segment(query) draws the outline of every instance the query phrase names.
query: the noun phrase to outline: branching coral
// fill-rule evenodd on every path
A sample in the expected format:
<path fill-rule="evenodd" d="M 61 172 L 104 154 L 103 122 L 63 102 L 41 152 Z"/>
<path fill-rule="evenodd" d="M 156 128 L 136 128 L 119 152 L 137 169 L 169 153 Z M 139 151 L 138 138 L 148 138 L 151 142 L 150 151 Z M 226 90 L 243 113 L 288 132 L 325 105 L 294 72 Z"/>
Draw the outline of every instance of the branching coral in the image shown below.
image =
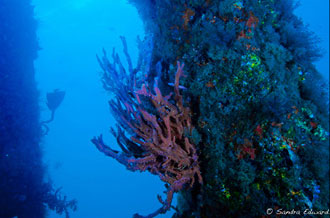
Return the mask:
<path fill-rule="evenodd" d="M 153 213 L 146 217 L 153 217 L 170 209 L 171 204 L 174 193 L 180 191 L 186 186 L 192 187 L 195 182 L 195 176 L 201 184 L 202 180 L 196 149 L 186 134 L 191 133 L 193 127 L 191 123 L 190 112 L 189 108 L 184 107 L 182 97 L 179 92 L 179 80 L 183 73 L 184 64 L 178 63 L 174 86 L 174 92 L 164 97 L 155 81 L 154 94 L 150 89 L 147 83 L 143 84 L 140 90 L 135 89 L 135 85 L 131 86 L 126 84 L 136 84 L 135 79 L 135 75 L 138 70 L 131 67 L 129 56 L 127 55 L 129 65 L 129 74 L 127 74 L 121 64 L 119 68 L 123 72 L 120 76 L 115 66 L 121 61 L 114 55 L 114 63 L 112 64 L 104 57 L 100 64 L 104 70 L 104 83 L 107 88 L 116 94 L 116 101 L 110 101 L 110 105 L 112 113 L 119 123 L 117 131 L 111 130 L 123 152 L 120 152 L 112 149 L 103 142 L 102 135 L 92 140 L 98 149 L 106 155 L 115 159 L 132 171 L 148 171 L 158 176 L 169 185 L 167 191 L 167 197 L 165 201 L 158 197 L 163 206 Z M 145 105 L 149 100 L 153 106 L 148 110 Z M 124 51 L 127 54 L 127 48 L 123 37 Z M 114 79 L 120 77 L 120 81 Z M 135 217 L 143 217 L 136 214 Z M 131 137 L 126 136 L 127 132 Z"/>
<path fill-rule="evenodd" d="M 73 199 L 74 200 L 68 200 L 66 195 L 62 195 L 61 190 L 63 188 L 54 189 L 52 182 L 48 182 L 43 184 L 43 194 L 42 198 L 43 202 L 47 205 L 49 209 L 54 211 L 61 216 L 64 212 L 66 218 L 69 218 L 69 209 L 73 210 L 71 211 L 76 211 L 77 209 L 77 200 Z"/>

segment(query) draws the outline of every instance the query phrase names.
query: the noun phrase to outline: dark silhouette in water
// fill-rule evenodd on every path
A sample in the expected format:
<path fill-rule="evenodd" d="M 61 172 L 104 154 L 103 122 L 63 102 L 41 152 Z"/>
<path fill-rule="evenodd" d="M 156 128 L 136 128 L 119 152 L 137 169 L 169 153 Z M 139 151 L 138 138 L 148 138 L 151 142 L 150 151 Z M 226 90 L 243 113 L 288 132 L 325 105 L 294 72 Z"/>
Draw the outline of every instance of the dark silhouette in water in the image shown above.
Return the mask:
<path fill-rule="evenodd" d="M 47 93 L 47 105 L 49 109 L 51 112 L 51 116 L 49 120 L 43 121 L 41 123 L 42 127 L 46 128 L 43 134 L 43 135 L 47 135 L 49 131 L 49 128 L 47 124 L 53 121 L 54 119 L 56 109 L 57 109 L 62 102 L 64 98 L 65 94 L 65 91 L 61 91 L 57 89 L 56 89 L 52 92 Z"/>
<path fill-rule="evenodd" d="M 58 89 L 56 89 L 52 92 L 47 93 L 47 104 L 48 108 L 52 111 L 52 115 L 58 107 L 62 102 L 64 98 L 65 94 L 65 91 L 61 91 Z M 51 119 L 53 119 L 53 115 L 54 116 L 53 114 Z M 49 121 L 44 121 L 47 122 Z"/>

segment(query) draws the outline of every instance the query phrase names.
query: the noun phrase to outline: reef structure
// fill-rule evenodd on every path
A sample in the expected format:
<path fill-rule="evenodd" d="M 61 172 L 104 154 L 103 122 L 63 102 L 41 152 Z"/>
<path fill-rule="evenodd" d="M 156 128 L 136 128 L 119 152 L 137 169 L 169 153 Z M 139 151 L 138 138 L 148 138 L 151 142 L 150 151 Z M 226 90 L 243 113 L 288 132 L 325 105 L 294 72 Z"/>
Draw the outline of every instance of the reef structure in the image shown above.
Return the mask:
<path fill-rule="evenodd" d="M 199 167 L 203 180 L 203 184 L 196 183 L 189 189 L 181 189 L 175 217 L 265 217 L 268 208 L 276 209 L 309 208 L 315 210 L 326 210 L 329 204 L 329 92 L 326 83 L 317 71 L 313 63 L 320 55 L 314 36 L 293 13 L 295 6 L 294 1 L 280 0 L 223 0 L 219 1 L 203 0 L 131 0 L 130 2 L 137 8 L 145 24 L 146 37 L 144 42 L 151 42 L 149 60 L 145 62 L 138 62 L 138 65 L 148 69 L 146 77 L 138 76 L 130 83 L 141 83 L 141 77 L 146 87 L 158 86 L 162 94 L 171 90 L 176 76 L 174 68 L 178 60 L 185 63 L 186 77 L 181 80 L 182 97 L 189 105 L 192 116 L 191 123 L 195 127 L 191 137 L 197 151 Z M 114 92 L 116 96 L 125 95 L 121 92 Z M 136 95 L 133 91 L 126 95 Z M 133 102 L 125 101 L 132 106 Z"/>

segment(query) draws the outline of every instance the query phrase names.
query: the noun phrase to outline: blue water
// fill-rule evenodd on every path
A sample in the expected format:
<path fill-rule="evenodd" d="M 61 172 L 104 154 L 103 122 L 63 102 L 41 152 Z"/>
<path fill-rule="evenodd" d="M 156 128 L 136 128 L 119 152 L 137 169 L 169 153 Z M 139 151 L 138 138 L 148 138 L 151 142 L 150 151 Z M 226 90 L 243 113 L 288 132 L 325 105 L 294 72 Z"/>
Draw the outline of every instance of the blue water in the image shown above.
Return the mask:
<path fill-rule="evenodd" d="M 57 88 L 67 91 L 64 101 L 56 112 L 54 121 L 49 124 L 50 130 L 48 135 L 43 139 L 44 161 L 48 168 L 49 175 L 57 186 L 63 186 L 62 192 L 70 197 L 78 199 L 78 210 L 71 214 L 71 218 L 131 218 L 133 213 L 148 214 L 161 206 L 156 197 L 164 191 L 164 185 L 159 178 L 148 173 L 130 172 L 114 160 L 100 153 L 89 140 L 101 133 L 112 147 L 117 148 L 115 141 L 108 131 L 115 123 L 109 112 L 108 105 L 109 94 L 103 90 L 100 80 L 101 76 L 101 70 L 94 55 L 101 54 L 103 47 L 110 52 L 114 46 L 122 56 L 122 46 L 119 36 L 125 36 L 129 47 L 129 51 L 135 61 L 137 57 L 136 36 L 144 37 L 143 24 L 134 7 L 130 5 L 124 0 L 34 0 L 36 16 L 39 24 L 38 35 L 40 47 L 39 58 L 35 61 L 36 77 L 41 94 L 40 103 L 42 110 L 42 120 L 48 119 L 50 114 L 45 103 L 45 94 Z M 301 0 L 301 6 L 296 12 L 313 31 L 320 37 L 324 55 L 322 59 L 316 63 L 319 70 L 325 78 L 329 81 L 329 22 L 329 0 Z M 53 212 L 49 212 L 49 218 L 65 217 L 57 215 Z M 172 211 L 160 217 L 170 217 L 174 213 Z M 175 200 L 172 205 L 177 205 Z"/>

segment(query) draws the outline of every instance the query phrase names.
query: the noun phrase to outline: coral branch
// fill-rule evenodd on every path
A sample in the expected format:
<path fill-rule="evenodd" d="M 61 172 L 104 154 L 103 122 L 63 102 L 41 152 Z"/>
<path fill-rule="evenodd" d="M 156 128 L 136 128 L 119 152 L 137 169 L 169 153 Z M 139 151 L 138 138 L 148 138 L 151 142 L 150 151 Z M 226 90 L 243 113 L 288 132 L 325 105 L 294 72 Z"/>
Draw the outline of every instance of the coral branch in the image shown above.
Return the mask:
<path fill-rule="evenodd" d="M 198 182 L 202 184 L 202 176 L 201 176 L 197 153 L 195 147 L 189 140 L 184 132 L 191 132 L 193 128 L 191 121 L 189 108 L 184 107 L 182 99 L 179 90 L 179 81 L 183 73 L 184 64 L 178 63 L 174 86 L 174 94 L 163 96 L 155 80 L 154 93 L 149 90 L 148 84 L 143 84 L 140 90 L 136 90 L 131 86 L 129 87 L 125 84 L 131 84 L 132 75 L 126 75 L 123 81 L 112 81 L 118 76 L 118 71 L 116 71 L 114 65 L 108 65 L 109 61 L 104 57 L 101 65 L 105 71 L 104 83 L 106 88 L 110 90 L 116 94 L 116 101 L 110 101 L 110 105 L 111 111 L 118 122 L 118 131 L 111 130 L 122 150 L 121 152 L 112 149 L 104 143 L 101 136 L 92 140 L 98 150 L 106 155 L 115 159 L 132 171 L 148 171 L 160 177 L 160 179 L 168 184 L 167 195 L 164 201 L 159 197 L 158 198 L 163 207 L 145 217 L 153 217 L 170 209 L 173 196 L 174 193 L 179 191 L 186 187 L 192 187 L 195 182 L 195 178 L 197 175 Z M 148 100 L 152 103 L 152 112 L 144 106 L 146 102 L 142 102 L 141 99 Z M 125 41 L 122 39 L 125 47 L 124 51 L 127 57 L 128 55 Z M 137 214 L 133 217 L 143 217 Z M 136 73 L 133 69 L 130 73 Z M 119 63 L 119 59 L 114 61 Z M 129 133 L 130 137 L 125 136 Z M 106 64 L 109 68 L 105 68 Z M 132 69 L 132 65 L 128 68 Z"/>

